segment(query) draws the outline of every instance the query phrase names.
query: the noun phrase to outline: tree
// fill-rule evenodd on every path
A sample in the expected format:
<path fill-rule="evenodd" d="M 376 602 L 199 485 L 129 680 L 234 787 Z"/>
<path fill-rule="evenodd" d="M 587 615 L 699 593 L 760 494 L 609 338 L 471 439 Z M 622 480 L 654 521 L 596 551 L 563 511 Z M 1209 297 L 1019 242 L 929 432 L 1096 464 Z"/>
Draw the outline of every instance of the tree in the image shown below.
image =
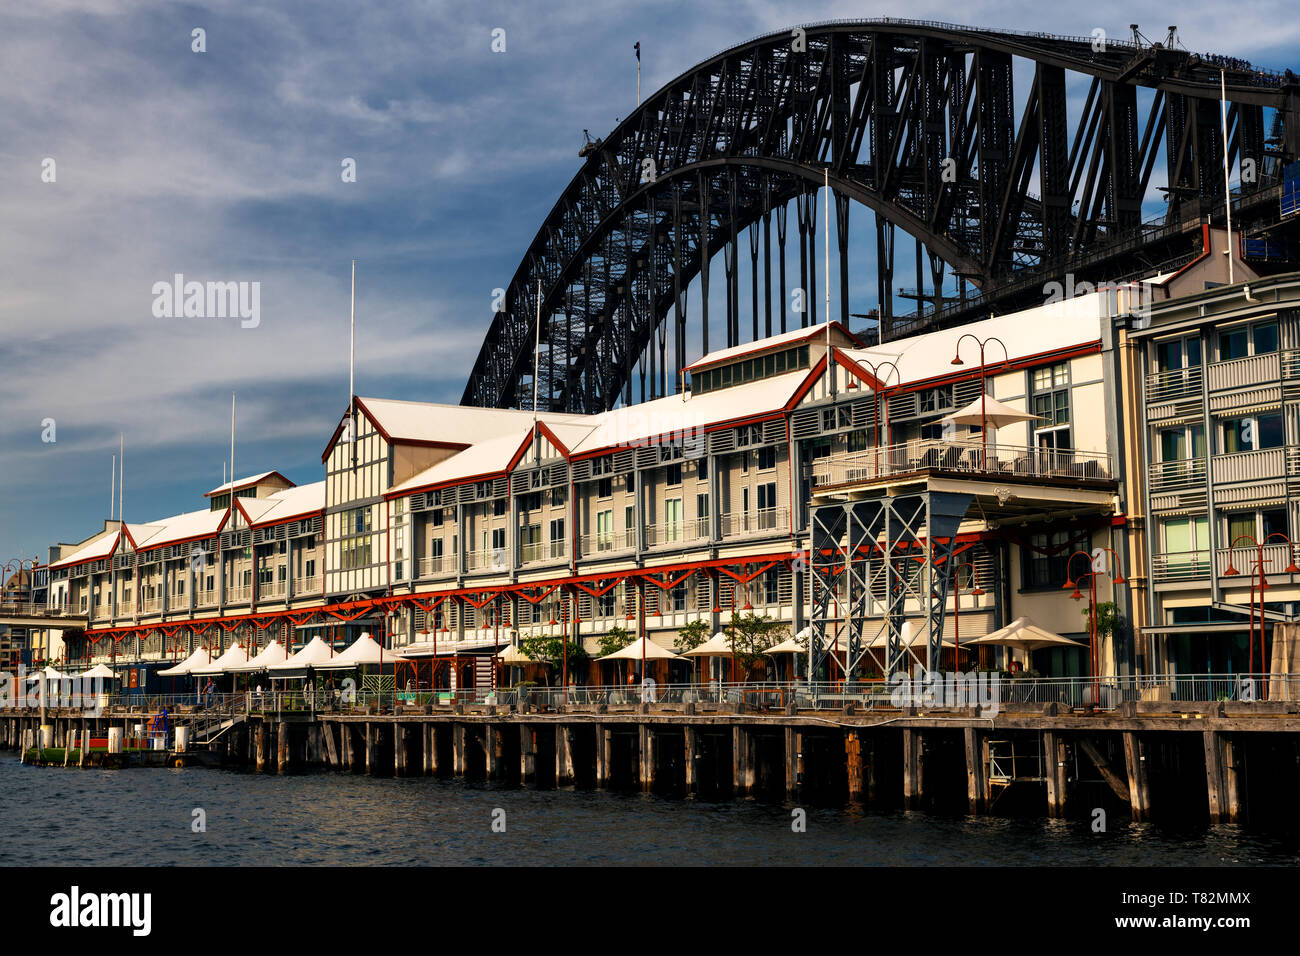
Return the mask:
<path fill-rule="evenodd" d="M 553 665 L 548 680 L 552 677 L 562 677 L 561 673 L 565 659 L 565 646 L 567 642 L 567 654 L 568 668 L 571 675 L 579 668 L 584 667 L 589 659 L 589 655 L 581 645 L 567 640 L 562 636 L 542 635 L 532 635 L 520 639 L 518 643 L 521 651 L 532 660 Z"/>
<path fill-rule="evenodd" d="M 742 680 L 747 682 L 750 672 L 759 661 L 764 659 L 765 652 L 786 637 L 787 625 L 766 615 L 761 616 L 753 614 L 738 615 L 733 612 L 731 622 L 724 630 L 733 644 L 735 659 L 741 668 Z"/>
<path fill-rule="evenodd" d="M 599 656 L 605 656 L 626 647 L 633 642 L 633 638 L 626 628 L 619 625 L 614 625 L 607 632 L 598 639 Z"/>
<path fill-rule="evenodd" d="M 693 650 L 707 641 L 709 626 L 707 622 L 701 619 L 697 619 L 688 623 L 679 630 L 678 643 L 683 651 Z"/>
<path fill-rule="evenodd" d="M 1107 639 L 1120 630 L 1123 624 L 1123 619 L 1119 613 L 1118 606 L 1113 602 L 1103 602 L 1096 605 L 1096 625 L 1095 630 L 1099 647 Z M 1087 628 L 1091 631 L 1092 627 L 1090 608 L 1084 607 L 1081 612 L 1085 619 Z"/>

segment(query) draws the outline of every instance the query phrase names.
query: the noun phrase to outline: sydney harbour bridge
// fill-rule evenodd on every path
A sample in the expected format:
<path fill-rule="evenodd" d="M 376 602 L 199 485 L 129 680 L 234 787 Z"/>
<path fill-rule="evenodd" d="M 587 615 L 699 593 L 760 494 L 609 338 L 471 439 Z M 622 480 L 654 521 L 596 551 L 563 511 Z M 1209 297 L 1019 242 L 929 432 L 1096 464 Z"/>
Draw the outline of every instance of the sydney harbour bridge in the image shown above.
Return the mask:
<path fill-rule="evenodd" d="M 1283 166 L 1300 159 L 1300 77 L 1181 48 L 1173 28 L 1164 40 L 1064 37 L 890 19 L 815 24 L 774 33 L 735 46 L 686 71 L 649 97 L 605 138 L 584 146 L 585 162 L 555 203 L 524 255 L 488 330 L 461 401 L 469 405 L 530 408 L 536 351 L 538 408 L 591 413 L 677 391 L 684 357 L 824 321 L 821 236 L 829 226 L 839 262 L 833 319 L 864 318 L 881 341 L 1042 303 L 1044 282 L 1071 272 L 1077 281 L 1116 282 L 1185 263 L 1202 252 L 1203 223 L 1225 215 L 1225 146 L 1234 224 L 1261 254 L 1260 272 L 1295 267 L 1296 224 L 1280 215 Z M 855 261 L 876 271 L 876 307 L 865 315 L 850 313 L 850 271 Z M 869 256 L 850 248 L 850 215 L 857 205 L 875 224 Z M 896 289 L 897 246 L 916 269 L 912 289 Z M 725 289 L 724 314 L 710 314 L 710 285 Z M 822 213 L 828 181 L 831 222 Z M 742 308 L 742 270 L 750 302 Z"/>

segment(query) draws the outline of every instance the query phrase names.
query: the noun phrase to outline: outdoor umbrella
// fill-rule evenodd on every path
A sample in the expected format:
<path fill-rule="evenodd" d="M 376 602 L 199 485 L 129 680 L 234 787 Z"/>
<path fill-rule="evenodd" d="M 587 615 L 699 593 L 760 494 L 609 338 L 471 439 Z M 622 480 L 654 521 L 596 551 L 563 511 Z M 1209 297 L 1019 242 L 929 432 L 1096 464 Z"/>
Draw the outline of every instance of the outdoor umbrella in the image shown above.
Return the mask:
<path fill-rule="evenodd" d="M 1086 647 L 1081 642 L 1061 636 L 1046 630 L 1033 623 L 1029 618 L 1021 616 L 1003 628 L 981 637 L 962 641 L 963 646 L 978 645 L 997 645 L 1019 649 L 1027 653 L 1047 647 Z"/>
<path fill-rule="evenodd" d="M 1010 407 L 985 393 L 962 409 L 940 419 L 941 424 L 951 423 L 960 425 L 977 426 L 984 424 L 993 429 L 997 429 L 1003 426 L 1033 420 L 1041 420 L 1040 416 Z"/>

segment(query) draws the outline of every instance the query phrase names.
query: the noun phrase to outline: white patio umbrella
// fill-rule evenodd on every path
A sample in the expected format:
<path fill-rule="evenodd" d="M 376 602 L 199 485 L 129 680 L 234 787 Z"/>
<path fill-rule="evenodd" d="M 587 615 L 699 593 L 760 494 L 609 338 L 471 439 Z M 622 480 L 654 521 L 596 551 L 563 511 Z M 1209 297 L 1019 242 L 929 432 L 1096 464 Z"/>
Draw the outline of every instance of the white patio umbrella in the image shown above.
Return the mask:
<path fill-rule="evenodd" d="M 317 668 L 331 660 L 334 656 L 331 646 L 317 636 L 295 654 L 278 664 L 271 665 L 267 668 L 271 673 L 282 674 L 286 672 L 303 671 L 309 668 Z"/>
<path fill-rule="evenodd" d="M 1033 420 L 1041 420 L 1041 417 L 1025 411 L 1013 408 L 987 394 L 983 394 L 965 407 L 939 420 L 943 424 L 950 423 L 971 426 L 987 425 L 988 428 L 996 429 L 1008 425 Z"/>
<path fill-rule="evenodd" d="M 363 633 L 345 650 L 320 662 L 310 665 L 319 670 L 332 670 L 352 668 L 363 665 L 386 665 L 399 662 L 405 662 L 405 658 L 391 650 L 386 650 L 368 633 Z"/>
<path fill-rule="evenodd" d="M 729 655 L 732 651 L 732 646 L 730 638 L 725 632 L 719 631 L 702 644 L 692 649 L 682 652 L 683 657 L 698 657 L 721 656 Z"/>
<path fill-rule="evenodd" d="M 1022 616 L 1017 618 L 1003 628 L 981 637 L 962 641 L 963 646 L 978 645 L 993 645 L 1004 646 L 1022 650 L 1027 653 L 1047 647 L 1087 647 L 1083 643 L 1056 634 L 1038 626 L 1027 617 Z"/>
<path fill-rule="evenodd" d="M 531 658 L 526 654 L 515 644 L 511 643 L 502 649 L 497 655 L 498 659 L 502 664 L 511 665 L 524 665 L 540 663 L 545 664 L 550 664 L 546 661 L 537 661 Z"/>
<path fill-rule="evenodd" d="M 643 636 L 625 647 L 608 655 L 602 656 L 597 660 L 626 660 L 677 659 L 679 655 L 673 651 L 665 648 Z"/>
<path fill-rule="evenodd" d="M 111 679 L 116 676 L 115 672 L 107 666 L 101 663 L 77 676 L 84 678 L 96 678 Z"/>

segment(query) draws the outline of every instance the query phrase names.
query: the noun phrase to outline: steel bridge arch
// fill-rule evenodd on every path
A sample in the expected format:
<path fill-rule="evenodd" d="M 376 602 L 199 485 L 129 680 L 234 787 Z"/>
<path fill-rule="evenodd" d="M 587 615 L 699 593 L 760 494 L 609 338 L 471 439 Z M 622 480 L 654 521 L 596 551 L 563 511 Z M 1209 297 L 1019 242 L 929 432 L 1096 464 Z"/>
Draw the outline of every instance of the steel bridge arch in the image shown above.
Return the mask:
<path fill-rule="evenodd" d="M 674 312 L 676 366 L 685 348 L 685 290 L 696 276 L 707 283 L 712 257 L 722 250 L 728 293 L 725 345 L 740 343 L 738 281 L 741 232 L 747 232 L 755 271 L 760 222 L 769 270 L 771 218 L 775 213 L 784 266 L 787 206 L 796 203 L 801 255 L 816 250 L 816 190 L 829 169 L 842 263 L 841 290 L 847 290 L 846 242 L 850 200 L 876 213 L 878 251 L 890 266 L 879 278 L 883 334 L 890 332 L 893 228 L 898 225 L 926 247 L 937 291 L 946 265 L 986 293 L 1000 282 L 1056 267 L 1104 262 L 1112 278 L 1117 264 L 1103 253 L 1141 227 L 1141 208 L 1159 152 L 1164 152 L 1171 222 L 1209 206 L 1222 186 L 1223 145 L 1218 136 L 1218 69 L 1226 70 L 1230 116 L 1229 160 L 1250 156 L 1267 168 L 1252 192 L 1264 194 L 1281 162 L 1297 156 L 1296 79 L 1153 44 L 1019 34 L 916 21 L 878 20 L 816 24 L 753 39 L 701 62 L 654 93 L 593 151 L 548 214 L 506 290 L 502 311 L 495 313 L 461 400 L 468 405 L 531 407 L 535 334 L 539 339 L 538 407 L 591 413 L 631 399 L 633 365 L 642 366 L 642 396 L 668 392 L 665 343 L 667 314 Z M 1072 141 L 1066 121 L 1066 72 L 1089 78 L 1089 93 Z M 1013 114 L 1012 56 L 1032 62 L 1033 78 L 1019 122 Z M 1264 109 L 1274 109 L 1275 149 L 1266 150 Z M 1140 123 L 1137 87 L 1154 90 L 1145 123 Z M 765 331 L 771 332 L 771 275 L 765 275 Z M 811 294 L 818 272 L 812 263 L 805 284 Z M 847 296 L 840 296 L 841 319 L 848 317 Z M 709 345 L 706 301 L 702 345 Z M 1037 174 L 1041 197 L 1028 193 Z"/>

